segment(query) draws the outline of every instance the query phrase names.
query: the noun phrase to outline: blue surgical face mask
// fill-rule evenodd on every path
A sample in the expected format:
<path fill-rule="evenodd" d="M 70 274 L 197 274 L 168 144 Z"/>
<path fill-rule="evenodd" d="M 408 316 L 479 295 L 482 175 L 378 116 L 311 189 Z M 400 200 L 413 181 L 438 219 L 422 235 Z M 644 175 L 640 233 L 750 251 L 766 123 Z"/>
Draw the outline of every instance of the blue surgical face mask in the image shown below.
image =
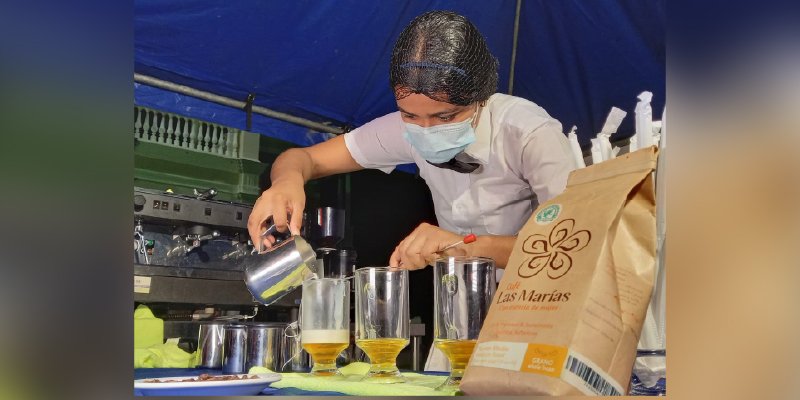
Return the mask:
<path fill-rule="evenodd" d="M 405 138 L 424 159 L 432 163 L 443 163 L 450 160 L 476 140 L 476 136 L 472 125 L 475 115 L 473 117 L 461 122 L 424 127 L 409 123 L 405 123 L 406 129 L 404 133 Z"/>

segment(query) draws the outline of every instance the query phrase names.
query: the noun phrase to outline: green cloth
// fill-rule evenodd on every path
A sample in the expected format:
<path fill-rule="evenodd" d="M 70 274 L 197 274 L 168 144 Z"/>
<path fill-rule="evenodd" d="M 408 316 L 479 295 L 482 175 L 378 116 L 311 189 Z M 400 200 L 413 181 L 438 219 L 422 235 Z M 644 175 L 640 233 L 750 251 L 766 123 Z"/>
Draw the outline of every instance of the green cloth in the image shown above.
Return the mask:
<path fill-rule="evenodd" d="M 151 346 L 163 344 L 164 326 L 163 320 L 155 317 L 151 310 L 147 306 L 142 304 L 137 307 L 134 313 L 134 349 L 140 349 L 147 348 Z"/>
<path fill-rule="evenodd" d="M 166 343 L 154 345 L 143 349 L 134 349 L 134 368 L 191 368 L 195 366 L 194 353 L 188 353 L 178 347 L 178 338 L 173 339 L 169 339 Z"/>
<path fill-rule="evenodd" d="M 147 306 L 142 304 L 137 307 L 134 313 L 134 368 L 191 368 L 195 366 L 194 353 L 188 353 L 178 347 L 178 339 L 171 339 L 164 343 L 164 323 L 162 319 L 156 318 L 152 312 Z"/>
<path fill-rule="evenodd" d="M 446 380 L 447 376 L 434 376 L 415 373 L 402 373 L 408 382 L 391 384 L 359 382 L 368 371 L 371 365 L 361 362 L 356 362 L 341 368 L 342 377 L 315 377 L 307 373 L 281 373 L 281 380 L 270 385 L 275 388 L 286 388 L 290 387 L 310 391 L 330 391 L 359 396 L 453 396 L 456 392 L 448 391 L 439 391 L 434 389 Z M 252 367 L 248 373 L 254 374 L 272 372 L 264 367 Z"/>

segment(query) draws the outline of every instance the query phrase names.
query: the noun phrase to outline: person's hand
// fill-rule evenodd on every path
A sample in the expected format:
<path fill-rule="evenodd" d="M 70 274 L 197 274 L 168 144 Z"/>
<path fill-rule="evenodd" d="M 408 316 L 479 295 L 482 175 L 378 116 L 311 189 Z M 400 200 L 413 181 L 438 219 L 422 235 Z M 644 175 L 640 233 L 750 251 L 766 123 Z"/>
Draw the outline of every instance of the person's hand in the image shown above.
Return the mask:
<path fill-rule="evenodd" d="M 293 236 L 299 234 L 302 223 L 302 217 L 306 199 L 302 183 L 298 185 L 291 182 L 273 182 L 272 186 L 261 194 L 254 205 L 248 221 L 248 231 L 253 244 L 257 250 L 272 248 L 276 240 L 272 234 L 261 238 L 261 234 L 267 227 L 267 219 L 271 217 L 279 232 L 284 232 L 288 229 Z M 287 216 L 291 213 L 291 222 Z"/>
<path fill-rule="evenodd" d="M 463 246 L 457 246 L 440 253 L 440 250 L 452 244 L 461 240 L 461 236 L 438 227 L 427 223 L 422 223 L 396 247 L 390 258 L 390 267 L 413 270 L 423 268 L 428 265 L 433 264 L 436 259 L 444 256 L 467 255 L 467 253 Z"/>

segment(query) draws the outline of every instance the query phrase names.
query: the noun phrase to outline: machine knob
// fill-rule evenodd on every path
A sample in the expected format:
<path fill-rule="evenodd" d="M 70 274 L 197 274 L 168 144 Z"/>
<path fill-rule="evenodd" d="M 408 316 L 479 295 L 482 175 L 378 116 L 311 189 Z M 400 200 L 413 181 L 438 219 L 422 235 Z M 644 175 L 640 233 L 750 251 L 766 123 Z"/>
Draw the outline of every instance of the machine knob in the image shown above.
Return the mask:
<path fill-rule="evenodd" d="M 144 207 L 146 203 L 146 198 L 142 195 L 135 195 L 134 198 L 134 211 L 141 211 Z"/>

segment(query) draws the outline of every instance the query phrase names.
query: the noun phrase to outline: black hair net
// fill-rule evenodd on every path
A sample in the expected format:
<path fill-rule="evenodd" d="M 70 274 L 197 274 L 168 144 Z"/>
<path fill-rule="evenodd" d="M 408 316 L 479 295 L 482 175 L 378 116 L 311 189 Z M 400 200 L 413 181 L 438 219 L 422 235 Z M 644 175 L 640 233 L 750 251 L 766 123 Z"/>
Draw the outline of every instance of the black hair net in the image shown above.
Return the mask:
<path fill-rule="evenodd" d="M 491 54 L 483 37 L 474 25 L 463 16 L 447 11 L 431 11 L 416 17 L 401 33 L 393 49 L 390 66 L 390 85 L 398 100 L 415 93 L 423 94 L 432 99 L 458 105 L 466 105 L 487 100 L 496 91 L 498 78 L 497 69 L 498 62 Z"/>

